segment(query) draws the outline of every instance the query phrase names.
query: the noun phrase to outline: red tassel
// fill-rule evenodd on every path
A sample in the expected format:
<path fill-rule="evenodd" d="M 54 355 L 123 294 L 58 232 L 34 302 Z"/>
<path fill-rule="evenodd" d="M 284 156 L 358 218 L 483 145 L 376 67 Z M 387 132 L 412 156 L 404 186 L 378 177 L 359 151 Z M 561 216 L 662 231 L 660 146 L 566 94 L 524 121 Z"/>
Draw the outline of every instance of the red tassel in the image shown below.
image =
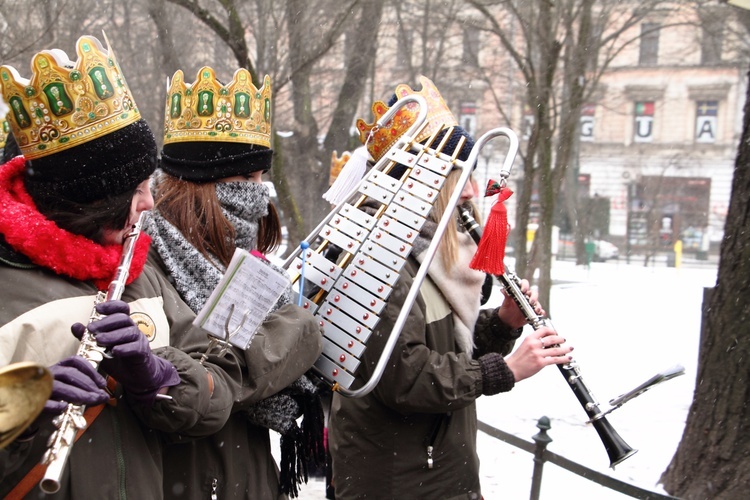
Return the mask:
<path fill-rule="evenodd" d="M 499 195 L 491 210 L 476 252 L 470 264 L 470 268 L 494 275 L 500 275 L 504 273 L 504 264 L 505 248 L 510 228 L 507 219 L 507 210 L 504 203 L 513 193 L 509 188 L 500 189 Z"/>

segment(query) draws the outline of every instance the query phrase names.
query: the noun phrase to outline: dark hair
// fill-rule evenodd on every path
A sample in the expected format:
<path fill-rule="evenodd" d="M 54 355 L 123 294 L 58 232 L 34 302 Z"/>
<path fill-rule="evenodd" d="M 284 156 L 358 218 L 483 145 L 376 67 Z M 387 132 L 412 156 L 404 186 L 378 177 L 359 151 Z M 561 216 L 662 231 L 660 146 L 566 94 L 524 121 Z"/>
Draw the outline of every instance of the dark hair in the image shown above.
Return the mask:
<path fill-rule="evenodd" d="M 35 195 L 33 199 L 40 213 L 66 231 L 83 236 L 101 244 L 105 230 L 115 230 L 122 229 L 127 222 L 130 212 L 135 190 L 133 190 L 89 203 L 82 203 L 69 200 L 55 194 Z"/>

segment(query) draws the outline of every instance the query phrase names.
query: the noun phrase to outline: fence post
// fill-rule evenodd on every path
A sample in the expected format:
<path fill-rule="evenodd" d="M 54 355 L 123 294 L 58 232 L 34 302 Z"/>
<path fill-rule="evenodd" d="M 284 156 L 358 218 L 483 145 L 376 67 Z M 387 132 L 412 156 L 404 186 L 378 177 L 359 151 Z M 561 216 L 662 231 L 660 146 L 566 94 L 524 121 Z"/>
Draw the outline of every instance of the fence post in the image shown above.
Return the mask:
<path fill-rule="evenodd" d="M 551 428 L 549 417 L 543 416 L 538 420 L 537 427 L 541 431 L 532 437 L 536 445 L 534 455 L 534 465 L 530 498 L 530 500 L 538 500 L 540 495 L 542 477 L 544 462 L 543 456 L 547 446 L 553 440 L 547 435 L 547 431 Z"/>

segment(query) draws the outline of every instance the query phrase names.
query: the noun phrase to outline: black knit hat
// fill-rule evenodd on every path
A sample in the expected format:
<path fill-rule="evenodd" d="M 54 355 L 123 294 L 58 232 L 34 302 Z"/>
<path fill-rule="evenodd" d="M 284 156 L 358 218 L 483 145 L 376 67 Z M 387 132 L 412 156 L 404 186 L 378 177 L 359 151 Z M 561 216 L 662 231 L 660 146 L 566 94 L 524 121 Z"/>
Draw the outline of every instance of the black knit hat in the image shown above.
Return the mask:
<path fill-rule="evenodd" d="M 154 137 L 147 123 L 142 118 L 130 124 L 100 137 L 59 152 L 27 161 L 25 185 L 31 197 L 58 197 L 78 203 L 88 203 L 133 190 L 156 170 L 157 149 Z"/>
<path fill-rule="evenodd" d="M 465 138 L 465 141 L 460 151 L 457 156 L 459 160 L 464 161 L 468 160 L 471 151 L 475 144 L 474 140 L 468 132 L 463 128 L 459 126 L 454 126 L 452 133 L 446 142 L 441 152 L 447 155 L 452 156 L 461 138 Z M 433 148 L 440 144 L 448 129 L 445 129 L 438 133 L 432 145 Z"/>
<path fill-rule="evenodd" d="M 451 135 L 446 142 L 441 151 L 444 154 L 451 156 L 455 150 L 462 137 L 465 137 L 465 142 L 457 156 L 459 160 L 463 161 L 467 160 L 474 145 L 474 140 L 461 126 L 454 126 Z M 405 165 L 397 164 L 387 173 L 392 177 L 399 179 L 402 177 L 407 168 Z M 436 136 L 431 146 L 433 148 L 437 147 L 441 142 L 449 129 L 442 129 Z M 477 168 L 475 163 L 474 168 Z"/>
<path fill-rule="evenodd" d="M 206 182 L 215 181 L 223 178 L 244 175 L 259 171 L 267 172 L 271 167 L 273 150 L 259 145 L 242 143 L 224 142 L 208 142 L 196 141 L 165 144 L 162 151 L 160 167 L 166 172 L 181 179 L 193 182 Z"/>
<path fill-rule="evenodd" d="M 475 143 L 471 135 L 463 128 L 455 124 L 451 135 L 444 146 L 441 152 L 447 155 L 452 155 L 462 137 L 466 139 L 457 157 L 460 161 L 466 161 L 468 158 Z M 447 129 L 444 129 L 438 133 L 431 147 L 436 147 L 442 141 Z M 398 99 L 396 95 L 393 95 L 389 101 L 387 106 L 391 107 L 396 103 Z"/>
<path fill-rule="evenodd" d="M 462 127 L 455 125 L 452 129 L 452 133 L 445 143 L 441 151 L 444 154 L 452 156 L 461 139 L 465 137 L 465 141 L 457 157 L 460 161 L 466 161 L 470 155 L 470 153 L 475 143 L 471 135 Z M 398 164 L 389 171 L 389 175 L 395 178 L 401 178 L 406 170 L 405 166 Z M 438 146 L 441 142 L 449 129 L 446 128 L 437 133 L 431 145 L 432 149 Z M 397 102 L 397 96 L 393 95 L 389 101 L 387 106 L 391 107 Z"/>

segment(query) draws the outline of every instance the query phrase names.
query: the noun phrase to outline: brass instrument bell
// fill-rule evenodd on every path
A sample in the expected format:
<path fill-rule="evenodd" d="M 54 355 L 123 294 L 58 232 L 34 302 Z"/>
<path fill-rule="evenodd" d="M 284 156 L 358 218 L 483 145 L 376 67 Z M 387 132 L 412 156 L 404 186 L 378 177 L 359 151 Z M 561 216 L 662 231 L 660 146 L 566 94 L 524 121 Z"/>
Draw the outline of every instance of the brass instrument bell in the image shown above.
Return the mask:
<path fill-rule="evenodd" d="M 53 377 L 47 368 L 39 364 L 31 362 L 17 362 L 0 369 L 0 449 L 4 448 L 23 432 L 36 418 L 42 410 L 52 391 Z"/>

